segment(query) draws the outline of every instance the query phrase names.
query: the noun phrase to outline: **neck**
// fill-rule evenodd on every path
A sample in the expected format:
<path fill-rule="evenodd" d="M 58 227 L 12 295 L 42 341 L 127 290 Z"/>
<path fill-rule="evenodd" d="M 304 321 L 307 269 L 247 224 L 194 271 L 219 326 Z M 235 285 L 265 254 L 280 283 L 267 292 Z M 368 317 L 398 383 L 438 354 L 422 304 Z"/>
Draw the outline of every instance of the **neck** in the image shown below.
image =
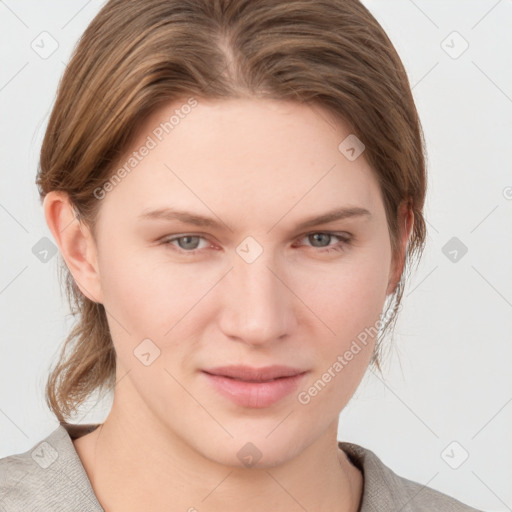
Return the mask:
<path fill-rule="evenodd" d="M 140 414 L 126 414 L 130 411 L 115 405 L 105 422 L 93 432 L 73 441 L 97 497 L 106 512 L 117 510 L 128 512 L 146 510 L 150 504 L 152 511 L 225 511 L 228 503 L 230 509 L 242 509 L 246 512 L 254 512 L 268 509 L 270 503 L 273 511 L 303 510 L 353 512 L 358 510 L 363 488 L 362 476 L 337 444 L 337 422 L 333 423 L 324 434 L 294 458 L 271 467 L 257 468 L 227 466 L 205 457 L 173 432 L 154 421 L 142 421 Z"/>

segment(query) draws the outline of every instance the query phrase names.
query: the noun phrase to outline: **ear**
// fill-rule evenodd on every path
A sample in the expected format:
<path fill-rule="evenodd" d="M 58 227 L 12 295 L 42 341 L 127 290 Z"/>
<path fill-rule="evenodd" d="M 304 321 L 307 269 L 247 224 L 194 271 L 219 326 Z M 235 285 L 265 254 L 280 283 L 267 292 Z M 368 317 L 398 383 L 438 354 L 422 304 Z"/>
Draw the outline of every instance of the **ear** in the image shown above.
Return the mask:
<path fill-rule="evenodd" d="M 60 250 L 62 256 L 77 285 L 83 294 L 92 301 L 100 304 L 103 300 L 97 256 L 97 248 L 89 228 L 78 220 L 68 196 L 64 191 L 51 191 L 45 196 L 43 205 L 46 222 Z"/>
<path fill-rule="evenodd" d="M 405 200 L 400 205 L 398 209 L 398 225 L 400 230 L 399 237 L 399 252 L 398 257 L 393 257 L 391 262 L 388 286 L 386 293 L 387 296 L 394 292 L 399 281 L 404 267 L 408 244 L 412 231 L 414 223 L 414 216 L 409 201 Z"/>

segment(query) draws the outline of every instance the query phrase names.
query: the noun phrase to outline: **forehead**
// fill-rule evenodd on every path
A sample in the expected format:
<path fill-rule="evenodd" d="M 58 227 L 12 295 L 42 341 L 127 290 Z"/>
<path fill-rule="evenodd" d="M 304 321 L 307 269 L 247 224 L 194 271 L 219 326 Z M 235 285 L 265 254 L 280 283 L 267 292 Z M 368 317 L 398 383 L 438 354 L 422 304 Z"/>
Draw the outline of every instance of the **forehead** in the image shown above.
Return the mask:
<path fill-rule="evenodd" d="M 160 108 L 143 123 L 131 148 L 117 164 L 117 170 L 124 169 L 123 176 L 106 195 L 102 209 L 119 208 L 133 221 L 144 211 L 169 206 L 198 212 L 209 216 L 248 217 L 262 216 L 275 221 L 289 210 L 302 218 L 305 211 L 315 213 L 346 205 L 373 206 L 380 194 L 375 177 L 363 154 L 351 161 L 340 149 L 340 144 L 352 135 L 348 126 L 325 109 L 295 102 L 263 99 L 234 99 L 218 101 L 195 99 L 195 105 L 185 99 Z"/>

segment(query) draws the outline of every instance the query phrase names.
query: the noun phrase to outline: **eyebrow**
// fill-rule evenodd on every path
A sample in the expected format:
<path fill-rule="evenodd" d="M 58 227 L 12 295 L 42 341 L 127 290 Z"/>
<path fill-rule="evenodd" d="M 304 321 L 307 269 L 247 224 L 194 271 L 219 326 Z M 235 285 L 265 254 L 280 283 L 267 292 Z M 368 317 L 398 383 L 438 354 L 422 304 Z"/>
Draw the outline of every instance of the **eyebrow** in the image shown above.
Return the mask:
<path fill-rule="evenodd" d="M 184 223 L 195 225 L 200 227 L 204 227 L 220 229 L 222 224 L 211 217 L 202 216 L 192 212 L 173 209 L 175 208 L 165 207 L 167 208 L 149 209 L 144 210 L 138 217 L 139 220 L 178 220 Z M 302 229 L 314 226 L 348 218 L 365 217 L 369 220 L 372 216 L 371 212 L 365 208 L 353 206 L 354 207 L 341 207 L 303 221 L 297 225 L 297 229 Z"/>

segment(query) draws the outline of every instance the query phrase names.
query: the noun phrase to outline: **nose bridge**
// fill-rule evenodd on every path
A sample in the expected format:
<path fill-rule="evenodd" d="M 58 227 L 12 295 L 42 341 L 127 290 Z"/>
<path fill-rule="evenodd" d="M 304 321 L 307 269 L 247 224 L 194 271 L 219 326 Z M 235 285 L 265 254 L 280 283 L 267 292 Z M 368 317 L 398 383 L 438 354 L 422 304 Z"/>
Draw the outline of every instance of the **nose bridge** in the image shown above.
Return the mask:
<path fill-rule="evenodd" d="M 260 244 L 256 245 L 254 240 L 249 240 L 246 245 L 240 244 L 233 259 L 233 269 L 227 277 L 227 295 L 224 314 L 224 323 L 223 327 L 225 334 L 233 336 L 252 344 L 262 344 L 276 339 L 286 332 L 290 313 L 290 292 L 283 283 L 286 279 L 282 272 L 277 267 L 272 252 L 269 248 L 264 249 Z"/>

